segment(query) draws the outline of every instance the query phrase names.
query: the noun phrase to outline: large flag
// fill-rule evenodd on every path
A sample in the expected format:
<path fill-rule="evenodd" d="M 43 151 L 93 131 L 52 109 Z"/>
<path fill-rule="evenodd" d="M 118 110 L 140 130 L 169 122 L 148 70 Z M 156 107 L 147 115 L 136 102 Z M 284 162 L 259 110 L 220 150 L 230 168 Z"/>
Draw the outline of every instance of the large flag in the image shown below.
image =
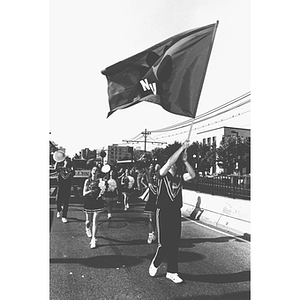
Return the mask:
<path fill-rule="evenodd" d="M 142 101 L 146 101 L 158 104 L 168 111 L 175 114 L 195 118 L 199 100 L 214 40 L 215 33 L 218 25 L 218 20 L 217 23 L 184 32 L 176 35 L 141 52 L 106 68 L 101 73 L 107 77 L 108 83 L 108 91 L 110 110 L 107 117 L 117 110 L 126 108 L 136 104 Z"/>

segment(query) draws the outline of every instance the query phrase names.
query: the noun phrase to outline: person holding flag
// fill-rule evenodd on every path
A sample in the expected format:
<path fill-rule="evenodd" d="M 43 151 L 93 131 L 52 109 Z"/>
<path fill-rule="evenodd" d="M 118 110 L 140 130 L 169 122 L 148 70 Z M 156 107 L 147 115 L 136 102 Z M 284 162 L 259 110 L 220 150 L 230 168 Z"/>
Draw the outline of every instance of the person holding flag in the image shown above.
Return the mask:
<path fill-rule="evenodd" d="M 189 142 L 187 139 L 174 154 L 167 161 L 158 172 L 157 193 L 156 223 L 158 235 L 158 246 L 154 257 L 149 268 L 149 273 L 153 278 L 157 273 L 158 269 L 164 258 L 167 258 L 167 272 L 166 277 L 175 283 L 180 283 L 184 281 L 178 276 L 178 254 L 181 231 L 181 218 L 182 196 L 182 181 L 187 181 L 195 177 L 195 173 L 187 158 L 187 151 L 183 151 L 189 147 Z M 180 155 L 187 171 L 187 173 L 182 173 L 178 160 Z"/>
<path fill-rule="evenodd" d="M 173 36 L 147 49 L 108 67 L 100 72 L 107 78 L 109 103 L 110 110 L 107 116 L 108 117 L 117 110 L 124 109 L 145 101 L 159 105 L 165 110 L 171 113 L 195 119 L 199 101 L 219 21 L 216 23 L 186 31 Z M 149 269 L 150 276 L 155 276 L 163 258 L 167 258 L 168 264 L 166 277 L 175 283 L 179 283 L 183 281 L 177 273 L 178 269 L 178 262 L 177 258 L 181 229 L 182 183 L 195 177 L 195 172 L 187 160 L 187 154 L 186 150 L 189 146 L 189 140 L 193 124 L 192 120 L 188 138 L 159 171 L 158 182 L 156 219 L 158 234 L 158 248 Z M 182 159 L 188 172 L 181 176 L 176 164 L 183 151 Z"/>

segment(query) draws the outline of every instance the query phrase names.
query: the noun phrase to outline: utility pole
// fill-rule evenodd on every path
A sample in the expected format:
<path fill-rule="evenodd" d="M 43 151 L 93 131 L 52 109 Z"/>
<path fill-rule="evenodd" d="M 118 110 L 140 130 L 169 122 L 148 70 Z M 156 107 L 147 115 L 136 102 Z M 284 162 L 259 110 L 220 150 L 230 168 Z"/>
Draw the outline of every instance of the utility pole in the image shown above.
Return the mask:
<path fill-rule="evenodd" d="M 147 135 L 150 135 L 152 133 L 148 131 L 147 130 L 146 128 L 144 132 L 142 132 L 140 133 L 144 135 L 144 151 L 146 154 L 146 147 L 147 139 Z"/>
<path fill-rule="evenodd" d="M 151 132 L 146 129 L 144 129 L 146 130 L 140 133 L 144 136 L 144 151 L 146 154 L 146 145 L 147 143 L 158 144 L 166 144 L 166 142 L 161 142 L 147 141 L 147 136 L 151 134 Z M 123 140 L 123 142 L 132 143 L 138 143 L 142 141 L 128 140 Z"/>

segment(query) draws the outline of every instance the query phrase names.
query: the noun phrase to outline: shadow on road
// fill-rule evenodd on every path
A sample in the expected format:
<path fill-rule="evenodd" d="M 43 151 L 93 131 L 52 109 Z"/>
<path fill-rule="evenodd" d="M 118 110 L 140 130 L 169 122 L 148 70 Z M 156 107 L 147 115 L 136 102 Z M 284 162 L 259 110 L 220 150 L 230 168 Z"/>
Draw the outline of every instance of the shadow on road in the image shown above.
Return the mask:
<path fill-rule="evenodd" d="M 190 248 L 194 246 L 196 244 L 209 242 L 207 243 L 223 243 L 231 241 L 241 242 L 242 244 L 242 241 L 236 238 L 244 239 L 249 241 L 250 239 L 251 238 L 245 235 L 244 235 L 242 236 L 236 236 L 238 237 L 230 236 L 226 236 L 214 238 L 196 238 L 186 239 L 182 238 L 180 241 L 180 247 L 186 248 Z"/>
<path fill-rule="evenodd" d="M 105 255 L 93 257 L 83 258 L 54 258 L 50 259 L 50 264 L 80 264 L 88 267 L 95 268 L 120 268 L 125 266 L 129 267 L 141 264 L 146 258 L 149 262 L 152 260 L 155 253 L 154 252 L 143 256 L 129 256 L 120 254 L 112 255 Z M 187 262 L 203 260 L 205 256 L 197 253 L 180 251 L 178 259 L 179 263 L 182 262 Z M 111 245 L 116 249 L 116 244 Z"/>
<path fill-rule="evenodd" d="M 173 298 L 173 300 L 250 300 L 250 291 L 241 291 L 243 292 L 228 293 L 220 295 L 210 295 L 212 296 L 206 295 L 201 295 L 184 297 L 180 296 L 180 298 Z"/>
<path fill-rule="evenodd" d="M 186 248 L 190 248 L 195 246 L 195 244 L 204 243 L 223 243 L 231 241 L 229 240 L 233 240 L 240 241 L 233 237 L 227 236 L 223 236 L 225 237 L 209 238 L 198 238 L 184 239 L 183 237 L 180 241 L 180 247 Z"/>
<path fill-rule="evenodd" d="M 121 268 L 126 266 L 126 267 L 138 265 L 138 264 L 142 263 L 142 259 L 137 257 L 122 255 L 102 255 L 104 256 L 99 256 L 84 258 L 56 258 L 50 259 L 50 264 L 79 264 L 92 268 Z"/>
<path fill-rule="evenodd" d="M 188 281 L 202 282 L 211 283 L 228 283 L 241 282 L 250 281 L 250 271 L 241 271 L 243 272 L 224 274 L 204 274 L 198 275 L 186 274 L 179 272 L 182 277 L 182 278 Z"/>

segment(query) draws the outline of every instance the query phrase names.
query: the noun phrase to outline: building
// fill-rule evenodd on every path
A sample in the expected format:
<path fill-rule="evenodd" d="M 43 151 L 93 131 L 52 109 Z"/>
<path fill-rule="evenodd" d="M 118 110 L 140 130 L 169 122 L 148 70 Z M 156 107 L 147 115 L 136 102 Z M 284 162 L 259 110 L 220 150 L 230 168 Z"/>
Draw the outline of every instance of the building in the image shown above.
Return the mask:
<path fill-rule="evenodd" d="M 210 130 L 199 132 L 197 134 L 197 140 L 201 143 L 208 145 L 216 145 L 216 147 L 219 147 L 222 140 L 223 136 L 237 136 L 241 138 L 242 140 L 251 137 L 251 131 L 250 129 L 231 127 L 222 126 L 224 127 L 221 127 Z"/>
<path fill-rule="evenodd" d="M 88 148 L 84 148 L 86 149 L 81 149 L 80 154 L 80 158 L 83 159 L 89 160 L 90 159 L 95 159 L 96 157 L 96 150 L 91 150 Z"/>
<path fill-rule="evenodd" d="M 118 144 L 114 144 L 110 146 L 108 146 L 107 157 L 107 163 L 111 165 L 114 165 L 117 161 L 122 160 L 128 160 L 132 158 L 132 153 L 130 152 L 131 150 L 133 151 L 132 147 L 124 146 L 119 146 Z"/>

